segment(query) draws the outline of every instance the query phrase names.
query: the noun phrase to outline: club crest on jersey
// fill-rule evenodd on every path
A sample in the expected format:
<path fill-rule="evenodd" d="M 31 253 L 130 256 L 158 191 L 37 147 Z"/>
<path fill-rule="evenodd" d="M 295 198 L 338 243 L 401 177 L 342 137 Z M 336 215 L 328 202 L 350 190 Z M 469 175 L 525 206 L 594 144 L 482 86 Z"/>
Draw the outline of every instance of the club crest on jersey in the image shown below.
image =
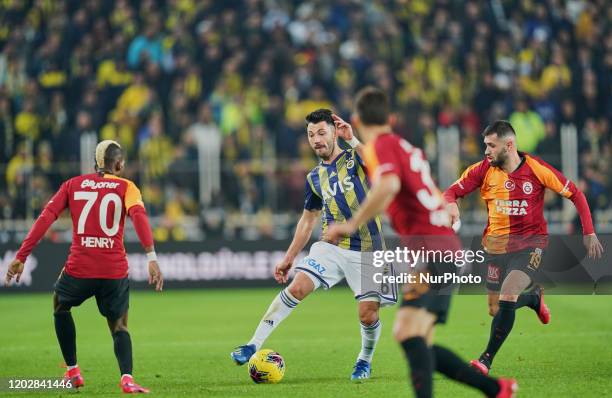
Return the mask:
<path fill-rule="evenodd" d="M 505 189 L 509 191 L 513 191 L 515 188 L 515 183 L 511 180 L 506 180 L 504 183 L 504 185 Z"/>
<path fill-rule="evenodd" d="M 354 167 L 354 161 L 355 160 L 351 159 L 347 161 L 346 166 L 349 170 L 350 169 Z"/>
<path fill-rule="evenodd" d="M 533 186 L 531 182 L 528 181 L 523 183 L 522 189 L 525 194 L 531 194 L 533 191 Z"/>

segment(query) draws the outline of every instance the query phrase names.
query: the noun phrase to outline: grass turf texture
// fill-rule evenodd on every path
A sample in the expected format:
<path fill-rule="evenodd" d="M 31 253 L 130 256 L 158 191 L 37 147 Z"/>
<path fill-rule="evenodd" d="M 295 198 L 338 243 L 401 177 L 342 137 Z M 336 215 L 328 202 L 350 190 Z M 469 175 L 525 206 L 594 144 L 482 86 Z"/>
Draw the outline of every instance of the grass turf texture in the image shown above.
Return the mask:
<path fill-rule="evenodd" d="M 278 385 L 255 385 L 248 376 L 246 366 L 238 367 L 228 357 L 234 346 L 247 342 L 261 316 L 279 289 L 174 291 L 132 293 L 129 324 L 133 342 L 135 380 L 153 391 L 155 396 L 202 396 L 225 397 L 248 396 L 303 397 L 403 397 L 411 395 L 407 378 L 407 367 L 399 348 L 392 338 L 391 331 L 395 308 L 382 310 L 383 333 L 373 360 L 373 378 L 361 384 L 351 384 L 349 378 L 360 344 L 356 307 L 348 288 L 338 288 L 328 291 L 320 291 L 305 300 L 275 332 L 264 346 L 282 353 L 288 367 L 284 380 Z M 543 327 L 530 309 L 519 309 L 513 332 L 496 359 L 493 374 L 517 377 L 520 385 L 520 397 L 601 397 L 612 393 L 612 320 L 612 301 L 607 296 L 546 296 L 552 312 L 552 323 Z M 2 322 L 0 329 L 0 377 L 40 378 L 61 376 L 61 354 L 54 335 L 51 294 L 0 295 L 0 311 Z M 77 331 L 78 359 L 86 384 L 78 396 L 118 396 L 119 375 L 111 338 L 105 321 L 98 313 L 95 300 L 91 299 L 80 307 L 73 310 Z M 490 325 L 485 296 L 456 296 L 453 301 L 449 323 L 438 328 L 436 342 L 452 348 L 466 360 L 476 358 L 486 344 Z M 471 397 L 480 396 L 475 391 L 436 375 L 435 396 Z M 4 392 L 0 396 L 10 397 L 43 396 L 71 396 L 72 392 Z"/>

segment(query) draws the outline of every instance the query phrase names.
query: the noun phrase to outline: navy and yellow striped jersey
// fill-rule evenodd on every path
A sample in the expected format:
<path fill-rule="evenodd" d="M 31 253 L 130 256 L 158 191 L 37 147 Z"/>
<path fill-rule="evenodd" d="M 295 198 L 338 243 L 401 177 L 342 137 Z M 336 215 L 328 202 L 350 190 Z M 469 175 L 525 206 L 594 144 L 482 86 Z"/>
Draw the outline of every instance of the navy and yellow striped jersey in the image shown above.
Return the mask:
<path fill-rule="evenodd" d="M 322 228 L 324 234 L 331 222 L 342 222 L 351 218 L 354 213 L 358 210 L 360 205 L 366 198 L 370 186 L 363 162 L 354 149 L 350 149 L 342 152 L 332 163 L 328 164 L 321 162 L 308 173 L 305 189 L 305 199 L 304 208 L 308 210 L 322 210 Z M 380 216 L 361 226 L 354 234 L 339 241 L 338 247 L 363 252 L 384 249 L 384 244 Z"/>

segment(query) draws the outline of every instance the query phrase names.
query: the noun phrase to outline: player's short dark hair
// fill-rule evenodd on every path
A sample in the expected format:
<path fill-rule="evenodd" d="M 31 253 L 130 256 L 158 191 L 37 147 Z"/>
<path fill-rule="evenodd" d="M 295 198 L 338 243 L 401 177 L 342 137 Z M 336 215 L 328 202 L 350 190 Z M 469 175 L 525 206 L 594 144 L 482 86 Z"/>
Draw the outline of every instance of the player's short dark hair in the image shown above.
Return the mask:
<path fill-rule="evenodd" d="M 497 120 L 491 124 L 486 127 L 482 134 L 483 138 L 484 137 L 494 134 L 497 134 L 499 138 L 505 138 L 514 135 L 516 135 L 515 131 L 512 126 L 508 121 L 504 120 Z"/>
<path fill-rule="evenodd" d="M 361 121 L 364 125 L 384 125 L 388 123 L 389 113 L 389 100 L 386 94 L 381 90 L 372 86 L 368 86 L 358 92 L 355 107 Z"/>
<path fill-rule="evenodd" d="M 114 164 L 122 159 L 123 153 L 121 148 L 119 144 L 114 141 L 110 140 L 105 140 L 100 142 L 96 147 L 94 168 L 101 177 L 105 171 L 110 171 Z"/>
<path fill-rule="evenodd" d="M 332 112 L 330 109 L 322 108 L 314 111 L 308 114 L 305 118 L 307 124 L 311 123 L 315 124 L 324 121 L 330 125 L 335 127 L 334 121 L 332 117 Z"/>
<path fill-rule="evenodd" d="M 122 151 L 121 147 L 113 143 L 112 143 L 110 144 L 109 144 L 104 154 L 105 165 L 109 165 L 115 162 L 121 158 L 123 154 Z"/>

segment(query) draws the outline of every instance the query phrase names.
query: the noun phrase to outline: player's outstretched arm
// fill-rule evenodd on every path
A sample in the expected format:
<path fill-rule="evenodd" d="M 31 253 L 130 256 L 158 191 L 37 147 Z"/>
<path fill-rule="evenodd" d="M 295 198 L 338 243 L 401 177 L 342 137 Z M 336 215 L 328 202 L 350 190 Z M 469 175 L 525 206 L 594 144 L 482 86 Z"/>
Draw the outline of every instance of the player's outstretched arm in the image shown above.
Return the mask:
<path fill-rule="evenodd" d="M 145 248 L 145 251 L 149 260 L 148 267 L 149 276 L 148 281 L 149 285 L 155 285 L 155 291 L 163 291 L 163 276 L 161 272 L 153 246 Z"/>
<path fill-rule="evenodd" d="M 457 199 L 467 195 L 480 187 L 484 179 L 485 174 L 489 167 L 489 162 L 481 161 L 471 165 L 463 172 L 459 179 L 446 189 L 443 194 L 444 198 L 449 204 L 456 203 Z"/>
<path fill-rule="evenodd" d="M 155 291 L 162 291 L 163 287 L 163 276 L 160 269 L 154 247 L 154 243 L 149 222 L 144 207 L 141 205 L 132 205 L 128 211 L 129 216 L 132 220 L 135 229 L 140 242 L 144 249 L 148 259 L 149 260 L 148 267 L 149 276 L 148 281 L 150 285 L 155 285 Z"/>
<path fill-rule="evenodd" d="M 398 193 L 401 187 L 401 182 L 399 178 L 396 174 L 389 173 L 381 176 L 373 185 L 366 199 L 352 218 L 345 223 L 337 223 L 330 226 L 324 238 L 332 242 L 336 242 L 345 236 L 349 236 L 361 226 L 366 223 L 378 214 L 384 211 Z"/>
<path fill-rule="evenodd" d="M 587 251 L 588 258 L 601 258 L 603 254 L 603 248 L 595 232 L 590 209 L 588 203 L 584 194 L 572 181 L 567 178 L 558 170 L 542 160 L 534 157 L 529 157 L 528 162 L 533 171 L 542 184 L 565 198 L 569 199 L 574 205 L 579 215 L 583 232 L 583 243 Z"/>
<path fill-rule="evenodd" d="M 583 232 L 583 243 L 587 251 L 588 258 L 601 258 L 603 254 L 603 247 L 598 238 L 595 232 L 589 205 L 583 192 L 576 187 L 574 187 L 575 190 L 569 198 L 575 206 L 580 218 Z M 575 185 L 571 182 L 570 180 L 570 185 Z"/>
<path fill-rule="evenodd" d="M 459 179 L 444 191 L 443 196 L 446 202 L 447 202 L 446 209 L 451 219 L 451 224 L 456 231 L 458 229 L 460 220 L 460 213 L 457 200 L 469 194 L 481 186 L 485 173 L 489 166 L 487 162 L 481 161 L 470 166 L 463 172 Z"/>
<path fill-rule="evenodd" d="M 303 213 L 297 224 L 294 237 L 287 251 L 284 259 L 276 265 L 274 273 L 275 280 L 280 283 L 286 283 L 288 279 L 288 273 L 291 268 L 296 257 L 298 255 L 308 242 L 321 212 L 320 210 L 312 210 L 304 209 Z"/>
<path fill-rule="evenodd" d="M 47 232 L 49 228 L 67 206 L 68 200 L 68 191 L 65 182 L 47 204 L 31 228 L 18 251 L 14 260 L 9 266 L 5 280 L 5 285 L 8 286 L 14 276 L 18 284 L 27 258 L 37 244 Z"/>

